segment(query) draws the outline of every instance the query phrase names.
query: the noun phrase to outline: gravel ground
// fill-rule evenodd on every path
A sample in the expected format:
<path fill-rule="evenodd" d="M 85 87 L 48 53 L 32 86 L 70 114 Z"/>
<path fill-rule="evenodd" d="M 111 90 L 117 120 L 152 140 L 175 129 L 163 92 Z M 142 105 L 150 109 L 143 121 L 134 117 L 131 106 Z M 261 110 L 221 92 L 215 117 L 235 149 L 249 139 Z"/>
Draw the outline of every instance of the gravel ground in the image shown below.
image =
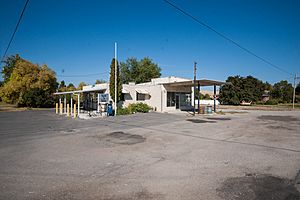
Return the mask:
<path fill-rule="evenodd" d="M 194 117 L 184 114 L 172 114 L 152 113 L 87 120 L 71 119 L 53 114 L 53 110 L 42 111 L 0 112 L 0 199 L 77 199 L 118 200 L 137 199 L 141 200 L 160 199 L 196 199 L 215 200 L 222 199 L 243 200 L 265 199 L 284 200 L 300 199 L 300 111 L 250 111 L 223 115 L 201 116 Z"/>

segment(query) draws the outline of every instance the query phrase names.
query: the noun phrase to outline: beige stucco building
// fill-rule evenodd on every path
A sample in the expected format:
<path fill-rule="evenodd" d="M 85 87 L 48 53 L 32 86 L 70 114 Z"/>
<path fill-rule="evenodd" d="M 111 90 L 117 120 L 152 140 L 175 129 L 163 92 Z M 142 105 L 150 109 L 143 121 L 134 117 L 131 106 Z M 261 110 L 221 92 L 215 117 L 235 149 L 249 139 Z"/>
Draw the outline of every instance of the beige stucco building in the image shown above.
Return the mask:
<path fill-rule="evenodd" d="M 140 102 L 145 103 L 152 107 L 154 111 L 163 112 L 170 112 L 178 110 L 192 110 L 194 105 L 193 101 L 194 89 L 194 85 L 199 91 L 201 86 L 214 86 L 214 100 L 212 103 L 216 104 L 216 86 L 224 84 L 224 82 L 215 81 L 211 80 L 196 80 L 195 85 L 193 80 L 178 77 L 170 76 L 171 77 L 155 78 L 149 82 L 137 84 L 133 83 L 125 84 L 122 85 L 122 96 L 121 100 L 117 106 L 127 107 L 130 103 L 138 103 Z M 99 112 L 101 109 L 99 108 L 101 103 L 101 94 L 109 94 L 109 83 L 102 83 L 104 84 L 99 84 L 84 86 L 82 90 L 77 91 L 65 92 L 59 92 L 54 94 L 59 95 L 65 95 L 69 94 L 74 95 L 76 94 L 84 96 L 84 101 L 81 106 L 82 109 L 87 110 L 94 110 Z M 198 105 L 202 103 L 199 101 L 194 104 Z M 64 98 L 64 104 L 66 104 L 66 98 Z M 108 101 L 111 100 L 108 95 Z"/>

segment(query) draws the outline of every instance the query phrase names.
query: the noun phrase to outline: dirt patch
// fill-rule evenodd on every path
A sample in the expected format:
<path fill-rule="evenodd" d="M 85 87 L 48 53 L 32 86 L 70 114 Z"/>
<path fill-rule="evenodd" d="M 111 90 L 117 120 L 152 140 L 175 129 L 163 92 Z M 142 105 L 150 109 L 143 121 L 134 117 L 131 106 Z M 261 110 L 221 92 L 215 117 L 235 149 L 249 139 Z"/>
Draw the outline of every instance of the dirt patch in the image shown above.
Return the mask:
<path fill-rule="evenodd" d="M 222 117 L 220 118 L 215 117 L 217 118 L 211 117 L 205 119 L 213 120 L 217 120 L 224 121 L 231 120 L 231 118 Z"/>
<path fill-rule="evenodd" d="M 289 130 L 294 130 L 294 129 L 289 127 L 283 126 L 273 126 L 271 125 L 266 127 L 272 129 L 276 129 Z"/>
<path fill-rule="evenodd" d="M 113 132 L 108 134 L 103 137 L 99 138 L 102 140 L 104 140 L 108 142 L 116 144 L 131 145 L 139 143 L 145 142 L 146 138 L 140 135 L 130 134 L 119 131 L 117 132 Z"/>
<path fill-rule="evenodd" d="M 95 185 L 87 185 L 89 186 L 81 185 L 71 185 L 59 187 L 57 189 L 53 189 L 49 191 L 44 193 L 40 193 L 29 195 L 23 199 L 30 200 L 41 200 L 39 199 L 48 200 L 53 200 L 51 199 L 60 200 L 70 200 L 68 199 L 79 200 L 85 199 L 90 200 L 122 200 L 151 200 L 164 199 L 164 195 L 157 193 L 152 193 L 145 189 L 144 188 L 139 191 L 123 192 L 119 193 L 114 191 L 110 188 L 101 185 L 100 187 Z"/>
<path fill-rule="evenodd" d="M 276 200 L 300 200 L 300 194 L 296 188 L 293 181 L 286 179 L 281 178 L 268 175 L 263 175 L 247 174 L 243 177 L 239 177 L 231 178 L 227 179 L 217 191 L 219 196 L 226 200 L 265 200 L 269 199 Z"/>
<path fill-rule="evenodd" d="M 216 123 L 216 121 L 210 121 L 198 119 L 187 119 L 186 121 L 192 122 L 195 123 Z"/>
<path fill-rule="evenodd" d="M 275 121 L 284 122 L 299 121 L 298 119 L 292 116 L 284 116 L 268 115 L 261 115 L 263 116 L 259 116 L 258 119 L 262 120 Z"/>
<path fill-rule="evenodd" d="M 152 200 L 163 199 L 163 196 L 160 194 L 154 194 L 147 192 L 149 191 L 143 190 L 139 192 L 137 192 L 131 193 L 128 197 L 124 195 L 120 197 L 105 198 L 105 200 Z"/>

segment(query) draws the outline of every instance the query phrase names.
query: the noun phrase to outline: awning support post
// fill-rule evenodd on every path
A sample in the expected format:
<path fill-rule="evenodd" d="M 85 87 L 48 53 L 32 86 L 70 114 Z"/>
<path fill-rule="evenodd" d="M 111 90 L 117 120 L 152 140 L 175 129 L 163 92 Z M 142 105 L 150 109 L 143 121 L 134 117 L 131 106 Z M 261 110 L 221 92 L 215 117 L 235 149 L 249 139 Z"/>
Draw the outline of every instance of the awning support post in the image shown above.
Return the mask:
<path fill-rule="evenodd" d="M 66 95 L 64 95 L 64 114 L 66 114 L 66 103 L 67 105 L 66 99 Z"/>
<path fill-rule="evenodd" d="M 200 114 L 200 83 L 198 80 L 198 114 Z"/>
<path fill-rule="evenodd" d="M 80 93 L 78 93 L 78 116 L 79 118 L 80 110 Z"/>
<path fill-rule="evenodd" d="M 216 84 L 214 84 L 214 112 L 216 112 Z"/>
<path fill-rule="evenodd" d="M 73 113 L 73 94 L 69 95 L 71 96 L 71 101 L 70 99 L 71 103 L 70 101 L 71 107 L 70 105 L 71 109 L 71 116 Z"/>
<path fill-rule="evenodd" d="M 193 103 L 194 105 L 193 114 L 195 117 L 195 110 L 196 106 L 195 103 L 196 89 L 196 64 L 198 63 L 194 62 L 194 84 L 193 82 L 194 86 L 194 90 Z"/>

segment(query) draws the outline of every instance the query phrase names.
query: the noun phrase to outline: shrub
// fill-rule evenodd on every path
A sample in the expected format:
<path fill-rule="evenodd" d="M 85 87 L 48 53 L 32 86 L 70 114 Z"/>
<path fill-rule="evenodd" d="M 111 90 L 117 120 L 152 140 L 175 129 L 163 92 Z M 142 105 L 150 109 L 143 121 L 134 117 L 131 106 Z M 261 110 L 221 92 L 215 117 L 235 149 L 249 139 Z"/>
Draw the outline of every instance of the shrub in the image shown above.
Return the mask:
<path fill-rule="evenodd" d="M 251 104 L 252 106 L 261 105 L 265 105 L 267 103 L 262 101 L 258 101 L 253 104 Z"/>
<path fill-rule="evenodd" d="M 148 105 L 144 103 L 132 103 L 134 104 L 129 104 L 128 108 L 131 114 L 132 113 L 138 113 L 136 112 L 146 113 L 150 111 L 151 109 L 152 108 Z"/>
<path fill-rule="evenodd" d="M 131 114 L 130 110 L 126 107 L 125 108 L 121 108 L 121 107 L 117 109 L 117 115 L 126 115 Z"/>
<path fill-rule="evenodd" d="M 277 105 L 278 104 L 278 100 L 272 99 L 270 100 L 269 100 L 264 104 L 267 105 Z"/>

